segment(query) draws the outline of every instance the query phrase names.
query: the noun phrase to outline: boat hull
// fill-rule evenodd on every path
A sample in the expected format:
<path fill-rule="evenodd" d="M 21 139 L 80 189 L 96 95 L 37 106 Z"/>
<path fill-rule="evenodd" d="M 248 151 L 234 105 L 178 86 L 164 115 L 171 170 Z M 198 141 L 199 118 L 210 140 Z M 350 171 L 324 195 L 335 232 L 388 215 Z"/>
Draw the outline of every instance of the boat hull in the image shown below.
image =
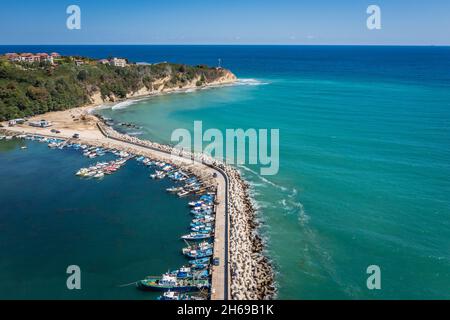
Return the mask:
<path fill-rule="evenodd" d="M 137 288 L 143 291 L 158 291 L 162 292 L 166 291 L 185 292 L 199 291 L 200 290 L 208 287 L 207 285 L 198 287 L 198 286 L 193 285 L 175 286 L 162 286 L 155 284 L 151 284 L 141 280 L 141 281 L 137 282 Z"/>

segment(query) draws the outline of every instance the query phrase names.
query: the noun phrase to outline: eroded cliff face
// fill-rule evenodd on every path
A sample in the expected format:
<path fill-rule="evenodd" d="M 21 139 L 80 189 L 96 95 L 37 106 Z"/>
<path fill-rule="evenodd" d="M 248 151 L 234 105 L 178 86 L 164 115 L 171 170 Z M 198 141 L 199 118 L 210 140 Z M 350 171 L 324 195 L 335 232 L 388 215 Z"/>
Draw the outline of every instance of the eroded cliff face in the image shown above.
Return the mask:
<path fill-rule="evenodd" d="M 232 83 L 236 81 L 237 81 L 237 77 L 230 71 L 226 69 L 220 69 L 217 71 L 220 71 L 220 76 L 216 77 L 218 78 L 214 80 L 213 83 L 219 84 L 223 84 Z"/>
<path fill-rule="evenodd" d="M 237 77 L 229 70 L 216 68 L 212 73 L 211 70 L 208 74 L 196 75 L 191 81 L 181 81 L 173 82 L 173 78 L 169 76 L 154 80 L 150 86 L 143 85 L 139 90 L 127 93 L 126 97 L 127 99 L 153 95 L 157 94 L 174 92 L 205 87 L 216 86 L 231 84 L 237 81 Z M 122 100 L 113 94 L 105 97 L 98 91 L 94 91 L 90 96 L 91 103 L 96 105 L 108 102 L 116 102 Z"/>

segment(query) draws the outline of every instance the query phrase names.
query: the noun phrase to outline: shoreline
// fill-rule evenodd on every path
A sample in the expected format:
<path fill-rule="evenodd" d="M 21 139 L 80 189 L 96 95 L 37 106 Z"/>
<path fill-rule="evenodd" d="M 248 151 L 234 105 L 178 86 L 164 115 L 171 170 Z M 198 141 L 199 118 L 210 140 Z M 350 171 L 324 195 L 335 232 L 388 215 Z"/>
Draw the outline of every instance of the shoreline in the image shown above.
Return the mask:
<path fill-rule="evenodd" d="M 224 205 L 224 220 L 216 232 L 224 233 L 223 239 L 218 238 L 215 242 L 215 253 L 216 246 L 228 256 L 221 260 L 221 267 L 228 271 L 221 271 L 213 267 L 213 286 L 212 299 L 223 300 L 231 299 L 236 300 L 262 300 L 273 299 L 276 294 L 274 271 L 269 258 L 264 255 L 264 242 L 258 233 L 259 225 L 257 218 L 257 213 L 250 195 L 250 187 L 236 168 L 202 154 L 176 151 L 170 146 L 157 143 L 120 133 L 112 128 L 107 126 L 92 113 L 106 103 L 104 102 L 62 111 L 53 112 L 37 116 L 39 118 L 45 118 L 53 122 L 53 128 L 62 131 L 60 135 L 52 134 L 49 128 L 35 128 L 24 125 L 0 128 L 0 131 L 15 135 L 24 134 L 33 134 L 70 139 L 76 133 L 80 134 L 80 141 L 90 144 L 116 148 L 139 155 L 152 157 L 173 163 L 174 157 L 180 162 L 174 165 L 181 167 L 191 164 L 195 170 L 200 176 L 206 172 L 218 172 L 224 179 L 223 183 L 218 182 L 218 195 Z M 149 98 L 157 94 L 154 93 L 131 97 L 113 103 L 117 103 L 135 98 Z M 192 88 L 177 89 L 176 92 L 184 92 Z M 171 90 L 162 94 L 170 94 L 175 92 Z M 232 81 L 224 84 L 232 86 Z M 230 264 L 223 266 L 228 259 Z M 223 85 L 216 83 L 211 86 Z"/>

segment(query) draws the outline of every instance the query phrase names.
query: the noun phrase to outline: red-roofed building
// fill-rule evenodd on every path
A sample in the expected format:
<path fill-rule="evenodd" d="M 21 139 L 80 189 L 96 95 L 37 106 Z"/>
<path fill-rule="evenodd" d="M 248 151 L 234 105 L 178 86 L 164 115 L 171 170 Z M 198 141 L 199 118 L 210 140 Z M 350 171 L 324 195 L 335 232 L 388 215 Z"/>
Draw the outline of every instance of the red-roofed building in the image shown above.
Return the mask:
<path fill-rule="evenodd" d="M 52 64 L 54 64 L 54 60 L 52 59 L 55 57 L 59 57 L 59 53 L 53 53 L 50 55 L 46 53 L 39 53 L 35 54 L 31 53 L 8 53 L 4 55 L 9 59 L 7 60 L 9 60 L 13 62 L 26 62 L 30 63 L 37 62 L 48 62 Z"/>
<path fill-rule="evenodd" d="M 14 61 L 20 61 L 20 56 L 16 53 L 6 53 L 5 56 L 9 59 L 7 60 Z"/>

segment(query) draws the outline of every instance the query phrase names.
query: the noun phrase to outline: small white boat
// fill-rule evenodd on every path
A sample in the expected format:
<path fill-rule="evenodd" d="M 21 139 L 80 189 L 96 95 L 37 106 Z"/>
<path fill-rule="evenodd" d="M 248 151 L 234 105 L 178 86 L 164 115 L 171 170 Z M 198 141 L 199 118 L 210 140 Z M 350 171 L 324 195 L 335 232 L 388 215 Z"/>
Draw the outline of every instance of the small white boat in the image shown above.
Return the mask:
<path fill-rule="evenodd" d="M 96 173 L 93 177 L 99 179 L 99 178 L 103 178 L 104 177 L 104 173 L 100 171 Z"/>
<path fill-rule="evenodd" d="M 183 192 L 179 192 L 177 195 L 180 197 L 184 197 L 190 194 L 189 193 L 188 191 L 181 191 Z"/>
<path fill-rule="evenodd" d="M 96 172 L 94 171 L 89 171 L 83 176 L 88 177 L 92 177 L 96 175 Z"/>
<path fill-rule="evenodd" d="M 86 176 L 89 171 L 87 170 L 89 169 L 83 168 L 79 170 L 76 174 L 78 176 Z"/>

